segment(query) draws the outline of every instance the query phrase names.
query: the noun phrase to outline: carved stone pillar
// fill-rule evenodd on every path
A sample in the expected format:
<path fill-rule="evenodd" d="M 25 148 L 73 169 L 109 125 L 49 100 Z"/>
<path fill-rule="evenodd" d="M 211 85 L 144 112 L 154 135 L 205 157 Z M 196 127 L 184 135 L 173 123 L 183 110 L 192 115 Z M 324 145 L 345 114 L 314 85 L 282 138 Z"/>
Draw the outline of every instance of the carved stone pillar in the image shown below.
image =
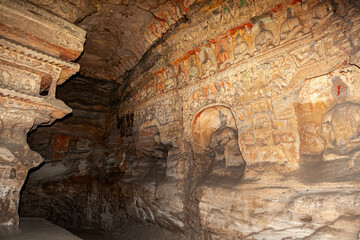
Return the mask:
<path fill-rule="evenodd" d="M 71 62 L 79 56 L 83 49 L 83 44 L 85 40 L 85 31 L 28 3 L 16 0 L 0 0 L 0 235 L 16 232 L 18 229 L 19 219 L 18 215 L 19 195 L 29 169 L 39 165 L 44 160 L 39 154 L 31 150 L 27 143 L 27 133 L 41 124 L 50 124 L 55 120 L 61 118 L 72 111 L 63 102 L 55 98 L 56 86 L 62 83 L 79 70 L 79 65 Z M 39 94 L 48 91 L 47 96 Z"/>

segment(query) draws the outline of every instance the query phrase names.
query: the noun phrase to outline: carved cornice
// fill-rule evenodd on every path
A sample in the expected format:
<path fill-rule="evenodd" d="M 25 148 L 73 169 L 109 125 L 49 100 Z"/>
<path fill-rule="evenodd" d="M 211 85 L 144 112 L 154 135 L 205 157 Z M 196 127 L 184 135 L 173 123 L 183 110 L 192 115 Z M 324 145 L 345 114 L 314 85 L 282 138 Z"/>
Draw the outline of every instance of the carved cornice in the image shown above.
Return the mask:
<path fill-rule="evenodd" d="M 71 62 L 68 62 L 28 48 L 20 45 L 11 41 L 0 37 L 0 61 L 6 65 L 11 66 L 22 69 L 29 72 L 34 73 L 40 76 L 41 82 L 41 86 L 40 91 L 46 90 L 51 86 L 51 82 L 54 78 L 58 78 L 57 84 L 61 84 L 74 74 L 79 71 L 79 65 Z"/>
<path fill-rule="evenodd" d="M 17 109 L 17 111 L 22 112 L 29 111 L 33 111 L 39 114 L 41 113 L 45 115 L 49 115 L 53 120 L 60 119 L 73 111 L 61 101 L 56 99 L 41 96 L 37 97 L 31 96 L 24 94 L 18 93 L 14 91 L 0 88 L 0 107 L 3 107 L 5 111 L 12 109 Z"/>

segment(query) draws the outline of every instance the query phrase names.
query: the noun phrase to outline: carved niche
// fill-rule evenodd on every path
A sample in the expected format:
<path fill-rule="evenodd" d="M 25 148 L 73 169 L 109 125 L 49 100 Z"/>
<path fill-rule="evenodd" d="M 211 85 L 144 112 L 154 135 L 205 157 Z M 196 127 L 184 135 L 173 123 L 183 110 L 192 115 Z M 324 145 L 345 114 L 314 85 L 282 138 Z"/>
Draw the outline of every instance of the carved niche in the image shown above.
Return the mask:
<path fill-rule="evenodd" d="M 223 180 L 237 180 L 241 178 L 246 164 L 243 158 L 239 147 L 237 127 L 232 113 L 230 109 L 223 106 L 217 105 L 206 107 L 195 115 L 192 121 L 192 138 L 191 142 L 195 153 L 195 164 L 200 171 L 200 176 L 204 176 L 210 181 L 214 178 L 219 177 Z"/>

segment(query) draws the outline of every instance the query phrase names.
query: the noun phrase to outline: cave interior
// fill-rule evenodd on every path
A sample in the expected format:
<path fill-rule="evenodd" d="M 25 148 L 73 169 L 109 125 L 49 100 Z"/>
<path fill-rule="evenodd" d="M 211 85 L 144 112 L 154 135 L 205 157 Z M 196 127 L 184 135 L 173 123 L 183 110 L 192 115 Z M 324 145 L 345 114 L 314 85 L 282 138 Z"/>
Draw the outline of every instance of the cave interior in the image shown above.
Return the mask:
<path fill-rule="evenodd" d="M 0 239 L 23 240 L 50 239 L 77 240 L 150 239 L 257 240 L 360 240 L 360 0 L 42 0 L 0 0 Z"/>

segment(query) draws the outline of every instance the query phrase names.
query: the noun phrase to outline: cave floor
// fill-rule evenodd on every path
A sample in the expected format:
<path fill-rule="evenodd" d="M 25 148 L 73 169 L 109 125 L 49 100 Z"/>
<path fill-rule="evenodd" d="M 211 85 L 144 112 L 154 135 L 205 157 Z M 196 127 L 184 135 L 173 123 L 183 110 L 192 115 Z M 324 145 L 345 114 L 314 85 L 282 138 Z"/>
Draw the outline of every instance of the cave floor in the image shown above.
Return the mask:
<path fill-rule="evenodd" d="M 174 233 L 149 223 L 144 223 L 146 222 L 141 223 L 130 220 L 128 223 L 118 228 L 113 234 L 113 236 L 109 236 L 109 235 L 99 230 L 93 229 L 68 229 L 70 232 L 84 240 L 145 240 L 181 240 L 185 239 L 184 235 L 178 234 L 179 233 Z"/>
<path fill-rule="evenodd" d="M 184 239 L 184 236 L 179 234 L 173 233 L 152 224 L 144 223 L 139 223 L 130 221 L 125 225 L 119 228 L 117 232 L 112 236 L 109 235 L 100 230 L 94 229 L 65 229 L 42 218 L 32 217 L 20 217 L 20 232 L 16 234 L 6 237 L 0 237 L 0 240 L 73 240 L 125 240 L 157 240 L 161 239 L 172 240 L 179 240 Z"/>
<path fill-rule="evenodd" d="M 84 240 L 113 240 L 115 239 L 99 230 L 91 229 L 68 229 L 70 232 Z"/>
<path fill-rule="evenodd" d="M 63 228 L 51 223 L 45 219 L 39 218 L 31 218 L 25 217 L 20 219 L 20 227 L 21 231 L 14 235 L 4 238 L 4 240 L 45 240 L 49 239 L 54 240 L 81 240 L 81 239 Z"/>

